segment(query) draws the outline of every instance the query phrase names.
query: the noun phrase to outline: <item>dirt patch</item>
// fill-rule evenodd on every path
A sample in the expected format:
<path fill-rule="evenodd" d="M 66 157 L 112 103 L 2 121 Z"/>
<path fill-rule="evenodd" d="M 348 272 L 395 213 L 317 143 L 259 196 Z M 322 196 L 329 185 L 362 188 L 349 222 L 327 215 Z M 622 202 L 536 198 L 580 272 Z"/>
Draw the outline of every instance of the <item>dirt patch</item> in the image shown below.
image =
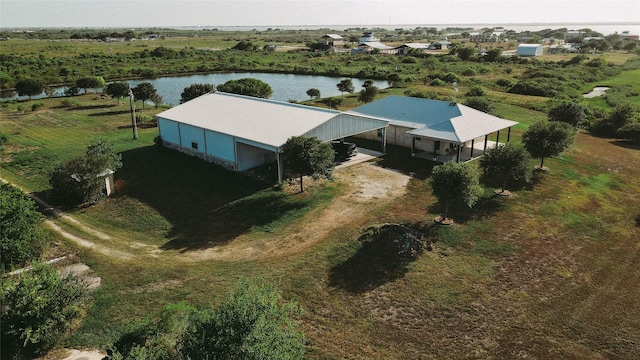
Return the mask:
<path fill-rule="evenodd" d="M 374 202 L 378 206 L 386 199 L 393 199 L 404 194 L 410 177 L 406 175 L 378 166 L 374 163 L 362 163 L 335 171 L 335 181 L 346 183 L 347 189 L 344 195 L 338 197 L 327 207 L 315 210 L 306 215 L 309 221 L 299 221 L 281 234 L 255 239 L 242 235 L 225 245 L 199 251 L 186 252 L 181 255 L 185 260 L 198 261 L 211 259 L 228 260 L 252 260 L 285 256 L 297 253 L 328 237 L 334 232 L 350 224 L 358 224 L 363 218 Z"/>

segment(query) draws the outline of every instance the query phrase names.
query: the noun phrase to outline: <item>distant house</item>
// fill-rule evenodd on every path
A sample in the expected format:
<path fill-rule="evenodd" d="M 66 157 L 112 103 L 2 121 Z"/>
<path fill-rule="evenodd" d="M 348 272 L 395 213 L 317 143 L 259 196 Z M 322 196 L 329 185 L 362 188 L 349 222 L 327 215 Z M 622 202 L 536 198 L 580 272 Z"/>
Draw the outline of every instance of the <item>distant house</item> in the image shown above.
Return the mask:
<path fill-rule="evenodd" d="M 475 33 L 470 33 L 470 34 L 469 38 L 471 42 L 477 42 L 475 43 L 484 42 L 495 42 L 499 41 L 499 35 L 495 33 L 489 32 L 482 33 L 478 32 L 473 32 Z"/>
<path fill-rule="evenodd" d="M 431 45 L 432 44 L 422 43 L 406 43 L 395 48 L 397 52 L 397 54 L 403 55 L 407 54 L 410 50 L 416 50 L 424 52 L 424 51 L 428 50 Z"/>
<path fill-rule="evenodd" d="M 578 46 L 574 44 L 553 44 L 548 47 L 548 53 L 553 54 L 570 53 L 574 53 L 579 51 L 579 46 Z"/>
<path fill-rule="evenodd" d="M 543 48 L 541 44 L 520 44 L 517 49 L 516 51 L 516 55 L 526 57 L 539 56 L 543 54 Z"/>
<path fill-rule="evenodd" d="M 398 51 L 395 47 L 389 46 L 380 42 L 364 42 L 359 44 L 354 48 L 352 50 L 352 54 L 361 53 L 368 53 L 376 51 L 380 53 L 390 54 L 394 54 Z"/>
<path fill-rule="evenodd" d="M 364 32 L 360 40 L 361 43 L 370 42 L 378 42 L 379 40 L 378 38 L 373 35 L 373 33 L 369 32 Z"/>
<path fill-rule="evenodd" d="M 452 161 L 466 161 L 481 156 L 488 147 L 492 147 L 499 143 L 500 131 L 507 129 L 506 142 L 510 137 L 510 130 L 517 122 L 500 118 L 458 103 L 402 96 L 389 96 L 353 109 L 345 113 L 357 116 L 365 116 L 390 121 L 385 133 L 378 131 L 369 131 L 356 136 L 371 139 L 379 139 L 385 135 L 387 143 L 410 148 L 412 156 L 421 157 L 441 162 Z M 490 135 L 495 133 L 495 141 L 488 140 Z"/>
<path fill-rule="evenodd" d="M 443 50 L 448 49 L 451 45 L 452 43 L 448 41 L 444 40 L 440 40 L 442 41 L 437 41 L 431 44 L 429 48 L 431 50 Z"/>
<path fill-rule="evenodd" d="M 620 34 L 619 35 L 620 39 L 623 40 L 637 40 L 640 38 L 639 35 L 630 34 L 629 31 L 625 31 Z"/>
<path fill-rule="evenodd" d="M 322 44 L 331 48 L 342 47 L 346 44 L 343 37 L 339 35 L 335 34 L 327 34 L 323 36 L 321 40 Z"/>

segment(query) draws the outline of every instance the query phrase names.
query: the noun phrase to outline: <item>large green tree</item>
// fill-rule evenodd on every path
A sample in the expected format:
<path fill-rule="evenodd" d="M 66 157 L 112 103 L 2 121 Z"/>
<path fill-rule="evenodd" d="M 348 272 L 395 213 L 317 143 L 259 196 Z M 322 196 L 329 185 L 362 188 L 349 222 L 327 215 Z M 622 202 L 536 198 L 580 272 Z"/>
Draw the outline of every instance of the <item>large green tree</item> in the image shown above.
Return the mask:
<path fill-rule="evenodd" d="M 541 159 L 539 169 L 544 169 L 544 159 L 550 157 L 557 156 L 570 147 L 573 143 L 575 136 L 575 130 L 570 123 L 554 121 L 541 121 L 530 126 L 522 135 L 522 141 L 526 149 L 532 157 Z"/>
<path fill-rule="evenodd" d="M 105 140 L 96 140 L 88 146 L 84 156 L 71 159 L 65 163 L 56 165 L 50 176 L 49 181 L 55 193 L 60 196 L 68 200 L 77 198 L 83 202 L 90 202 L 94 203 L 103 198 L 104 177 L 108 171 L 115 171 L 122 166 L 121 159 L 121 155 L 116 152 L 113 144 Z"/>
<path fill-rule="evenodd" d="M 548 121 L 556 121 L 565 122 L 571 124 L 574 128 L 578 128 L 583 126 L 585 122 L 585 110 L 583 106 L 577 103 L 571 102 L 563 102 L 554 106 L 549 110 L 548 117 Z"/>
<path fill-rule="evenodd" d="M 368 103 L 373 101 L 377 95 L 379 90 L 377 86 L 371 85 L 367 85 L 369 86 L 364 86 L 362 90 L 360 92 L 358 100 L 363 103 Z"/>
<path fill-rule="evenodd" d="M 434 167 L 429 182 L 432 189 L 432 194 L 438 198 L 439 202 L 444 203 L 444 208 L 442 221 L 447 221 L 449 208 L 452 202 L 457 201 L 462 201 L 468 206 L 473 208 L 482 193 L 482 189 L 479 183 L 479 176 L 475 167 L 471 164 L 450 161 Z"/>
<path fill-rule="evenodd" d="M 338 90 L 342 93 L 342 98 L 344 98 L 344 92 L 352 93 L 356 90 L 351 79 L 342 79 L 337 85 Z"/>
<path fill-rule="evenodd" d="M 310 98 L 311 100 L 315 98 L 319 98 L 321 95 L 321 93 L 319 89 L 315 88 L 311 88 L 307 90 L 306 93 Z"/>
<path fill-rule="evenodd" d="M 182 354 L 184 358 L 196 360 L 213 359 L 242 359 L 246 360 L 271 359 L 304 359 L 304 335 L 299 330 L 294 318 L 301 314 L 301 308 L 294 302 L 284 302 L 274 285 L 268 284 L 262 279 L 252 281 L 242 280 L 237 290 L 220 304 L 218 309 L 197 313 L 190 326 L 186 329 L 182 341 Z"/>
<path fill-rule="evenodd" d="M 0 262 L 2 270 L 8 270 L 14 267 L 20 267 L 25 265 L 30 261 L 36 259 L 40 254 L 45 244 L 47 239 L 40 227 L 40 222 L 43 215 L 37 211 L 35 202 L 19 189 L 9 184 L 0 184 Z"/>
<path fill-rule="evenodd" d="M 237 80 L 230 80 L 221 85 L 217 86 L 218 90 L 229 93 L 244 95 L 267 99 L 271 97 L 272 93 L 272 89 L 270 85 L 258 79 L 252 78 L 244 78 Z"/>
<path fill-rule="evenodd" d="M 80 314 L 86 299 L 86 290 L 72 275 L 60 276 L 56 270 L 50 266 L 34 262 L 31 271 L 24 272 L 17 277 L 3 277 L 0 283 L 3 291 L 0 292 L 1 302 L 0 320 L 2 324 L 1 331 L 2 357 L 7 359 L 20 358 L 31 358 L 51 348 Z"/>
<path fill-rule="evenodd" d="M 101 79 L 97 77 L 84 77 L 76 80 L 76 83 L 75 83 L 78 88 L 84 89 L 84 93 L 86 94 L 87 93 L 89 88 L 98 88 L 104 85 L 104 80 L 101 81 Z"/>
<path fill-rule="evenodd" d="M 120 99 L 129 95 L 129 85 L 128 83 L 120 82 L 111 82 L 113 83 L 108 84 L 105 89 L 105 93 L 112 97 L 117 98 L 118 103 L 120 103 Z"/>
<path fill-rule="evenodd" d="M 505 192 L 507 181 L 512 179 L 517 180 L 523 179 L 528 180 L 530 176 L 529 162 L 530 158 L 528 153 L 522 145 L 511 143 L 488 149 L 480 160 L 480 164 L 483 168 L 485 177 L 496 177 L 501 179 L 501 192 Z"/>
<path fill-rule="evenodd" d="M 43 92 L 44 88 L 44 84 L 38 80 L 29 78 L 23 79 L 18 81 L 15 86 L 17 92 L 19 96 L 29 96 L 30 101 L 33 96 L 37 95 Z"/>
<path fill-rule="evenodd" d="M 196 83 L 184 88 L 181 95 L 180 103 L 184 103 L 195 98 L 213 91 L 213 85 L 211 84 L 200 83 Z"/>
<path fill-rule="evenodd" d="M 314 177 L 327 176 L 333 171 L 335 153 L 330 144 L 321 141 L 314 137 L 310 138 L 302 136 L 295 136 L 288 139 L 283 148 L 286 165 L 300 177 L 300 191 L 304 193 L 303 180 L 304 175 L 310 175 Z"/>
<path fill-rule="evenodd" d="M 150 82 L 144 82 L 139 84 L 132 89 L 133 94 L 135 99 L 142 102 L 143 108 L 144 109 L 146 101 L 152 99 L 157 92 L 155 88 Z"/>

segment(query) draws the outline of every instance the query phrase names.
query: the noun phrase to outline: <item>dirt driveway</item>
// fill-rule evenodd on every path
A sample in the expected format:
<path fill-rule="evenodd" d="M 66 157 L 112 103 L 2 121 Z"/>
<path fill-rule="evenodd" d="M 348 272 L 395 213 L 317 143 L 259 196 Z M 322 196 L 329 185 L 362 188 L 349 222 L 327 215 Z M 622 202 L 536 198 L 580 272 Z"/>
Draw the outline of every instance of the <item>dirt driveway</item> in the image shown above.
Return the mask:
<path fill-rule="evenodd" d="M 386 169 L 370 162 L 365 162 L 338 169 L 334 176 L 336 181 L 346 184 L 347 190 L 343 195 L 337 196 L 329 206 L 313 210 L 304 217 L 309 220 L 298 221 L 282 232 L 269 237 L 261 237 L 257 239 L 247 235 L 242 235 L 227 244 L 203 250 L 187 252 L 180 255 L 184 260 L 199 261 L 212 259 L 225 260 L 253 260 L 279 257 L 298 253 L 326 238 L 339 229 L 351 224 L 356 225 L 366 217 L 366 213 L 374 206 L 393 199 L 404 194 L 410 177 L 392 170 Z"/>

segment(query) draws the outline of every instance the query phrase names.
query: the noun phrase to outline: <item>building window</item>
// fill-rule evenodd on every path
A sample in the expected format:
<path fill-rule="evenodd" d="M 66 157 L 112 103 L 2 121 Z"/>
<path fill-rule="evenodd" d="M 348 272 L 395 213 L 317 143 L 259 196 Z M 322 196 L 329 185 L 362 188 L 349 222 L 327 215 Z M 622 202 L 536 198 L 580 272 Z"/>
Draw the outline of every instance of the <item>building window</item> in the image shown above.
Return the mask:
<path fill-rule="evenodd" d="M 191 142 L 191 146 L 192 148 L 197 150 L 198 148 L 198 143 L 196 142 Z"/>
<path fill-rule="evenodd" d="M 383 135 L 384 128 L 383 130 L 382 128 L 377 130 L 377 135 L 378 137 L 382 137 Z"/>

